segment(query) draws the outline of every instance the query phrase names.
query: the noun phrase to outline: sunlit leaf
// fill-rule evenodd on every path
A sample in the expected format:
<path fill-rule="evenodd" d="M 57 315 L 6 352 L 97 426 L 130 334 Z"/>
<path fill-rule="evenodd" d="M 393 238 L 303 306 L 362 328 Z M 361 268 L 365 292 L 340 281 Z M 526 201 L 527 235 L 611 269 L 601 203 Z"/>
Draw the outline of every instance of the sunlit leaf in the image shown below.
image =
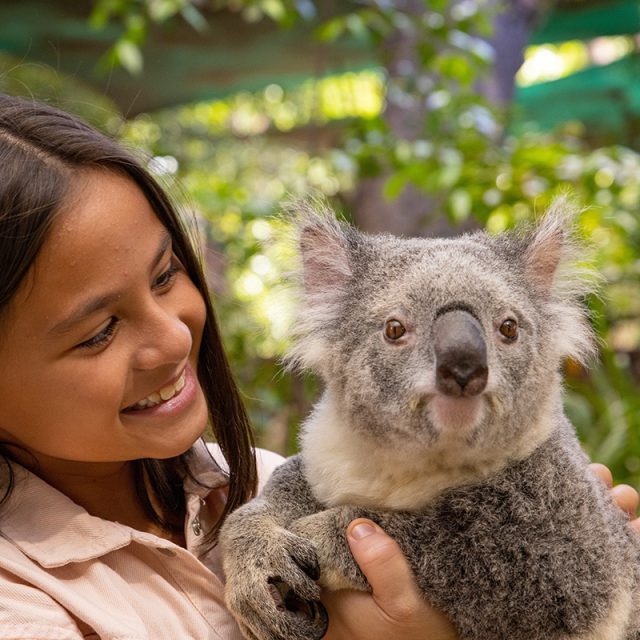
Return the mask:
<path fill-rule="evenodd" d="M 143 68 L 143 59 L 141 51 L 137 45 L 128 40 L 121 40 L 114 46 L 114 52 L 118 62 L 128 71 L 134 75 L 141 73 Z"/>

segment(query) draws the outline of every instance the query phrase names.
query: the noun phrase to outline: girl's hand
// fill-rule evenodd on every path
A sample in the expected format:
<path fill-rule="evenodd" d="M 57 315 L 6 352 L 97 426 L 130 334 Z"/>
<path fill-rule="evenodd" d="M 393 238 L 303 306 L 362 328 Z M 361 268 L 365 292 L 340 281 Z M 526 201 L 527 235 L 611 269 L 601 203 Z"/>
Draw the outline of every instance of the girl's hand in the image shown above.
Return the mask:
<path fill-rule="evenodd" d="M 324 639 L 329 640 L 437 640 L 457 640 L 458 636 L 446 617 L 427 604 L 419 592 L 407 563 L 396 542 L 370 520 L 358 519 L 349 524 L 347 535 L 352 554 L 371 585 L 373 593 L 350 591 L 324 592 L 322 598 L 329 614 L 329 627 Z"/>
<path fill-rule="evenodd" d="M 591 464 L 592 471 L 603 481 L 608 488 L 615 503 L 624 511 L 629 515 L 631 526 L 640 533 L 640 518 L 636 517 L 639 504 L 639 496 L 637 491 L 632 487 L 628 485 L 621 485 L 613 486 L 613 480 L 611 472 L 606 466 L 598 463 Z"/>

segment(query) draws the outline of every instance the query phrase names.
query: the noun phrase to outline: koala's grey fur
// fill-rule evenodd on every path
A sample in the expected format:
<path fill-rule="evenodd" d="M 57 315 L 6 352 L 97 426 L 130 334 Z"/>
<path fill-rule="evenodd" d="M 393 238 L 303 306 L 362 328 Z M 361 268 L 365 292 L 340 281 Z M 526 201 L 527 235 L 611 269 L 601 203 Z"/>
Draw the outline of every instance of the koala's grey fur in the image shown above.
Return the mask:
<path fill-rule="evenodd" d="M 290 362 L 320 374 L 326 389 L 301 432 L 301 453 L 278 467 L 261 496 L 230 515 L 221 533 L 228 605 L 251 640 L 299 640 L 322 637 L 328 621 L 319 600 L 319 587 L 369 589 L 349 552 L 344 530 L 354 517 L 368 517 L 380 524 L 400 545 L 426 598 L 448 615 L 464 640 L 640 640 L 639 544 L 624 515 L 612 503 L 603 484 L 595 478 L 562 409 L 560 368 L 567 356 L 582 362 L 594 353 L 594 342 L 580 299 L 588 291 L 589 279 L 574 265 L 570 207 L 560 199 L 537 227 L 492 237 L 480 232 L 450 239 L 410 239 L 366 235 L 341 222 L 317 203 L 302 206 L 296 220 L 302 261 L 303 300 Z M 462 377 L 453 379 L 442 363 L 447 357 L 461 363 L 476 344 L 473 392 Z M 397 341 L 385 338 L 385 323 L 394 318 L 407 330 Z M 518 321 L 517 338 L 501 334 L 506 319 Z"/>

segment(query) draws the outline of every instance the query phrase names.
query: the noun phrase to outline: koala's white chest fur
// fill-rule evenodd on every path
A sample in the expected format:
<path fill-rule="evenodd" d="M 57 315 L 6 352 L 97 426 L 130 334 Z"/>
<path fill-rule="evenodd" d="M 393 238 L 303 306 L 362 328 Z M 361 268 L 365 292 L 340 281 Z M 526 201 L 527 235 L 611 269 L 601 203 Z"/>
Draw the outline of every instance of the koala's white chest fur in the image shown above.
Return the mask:
<path fill-rule="evenodd" d="M 417 510 L 423 508 L 446 489 L 477 481 L 500 470 L 510 461 L 526 457 L 548 436 L 549 431 L 543 425 L 530 431 L 531 436 L 524 441 L 512 443 L 513 447 L 497 447 L 481 453 L 471 450 L 466 452 L 445 446 L 422 447 L 410 442 L 404 447 L 393 448 L 382 446 L 372 438 L 354 432 L 336 409 L 336 405 L 327 391 L 303 427 L 300 439 L 301 452 L 308 481 L 317 499 L 326 506 L 351 505 L 387 510 Z"/>

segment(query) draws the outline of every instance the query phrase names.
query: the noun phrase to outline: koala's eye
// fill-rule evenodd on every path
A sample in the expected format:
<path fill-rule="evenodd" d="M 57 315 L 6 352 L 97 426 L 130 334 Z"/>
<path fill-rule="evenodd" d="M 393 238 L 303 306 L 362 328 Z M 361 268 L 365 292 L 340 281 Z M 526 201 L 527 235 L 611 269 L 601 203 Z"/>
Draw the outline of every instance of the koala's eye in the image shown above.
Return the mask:
<path fill-rule="evenodd" d="M 518 325 L 516 320 L 510 318 L 503 321 L 499 329 L 500 333 L 509 341 L 515 341 L 518 337 Z"/>
<path fill-rule="evenodd" d="M 395 319 L 388 319 L 385 324 L 385 334 L 386 338 L 393 341 L 397 340 L 403 336 L 406 332 L 405 328 L 401 322 Z"/>

